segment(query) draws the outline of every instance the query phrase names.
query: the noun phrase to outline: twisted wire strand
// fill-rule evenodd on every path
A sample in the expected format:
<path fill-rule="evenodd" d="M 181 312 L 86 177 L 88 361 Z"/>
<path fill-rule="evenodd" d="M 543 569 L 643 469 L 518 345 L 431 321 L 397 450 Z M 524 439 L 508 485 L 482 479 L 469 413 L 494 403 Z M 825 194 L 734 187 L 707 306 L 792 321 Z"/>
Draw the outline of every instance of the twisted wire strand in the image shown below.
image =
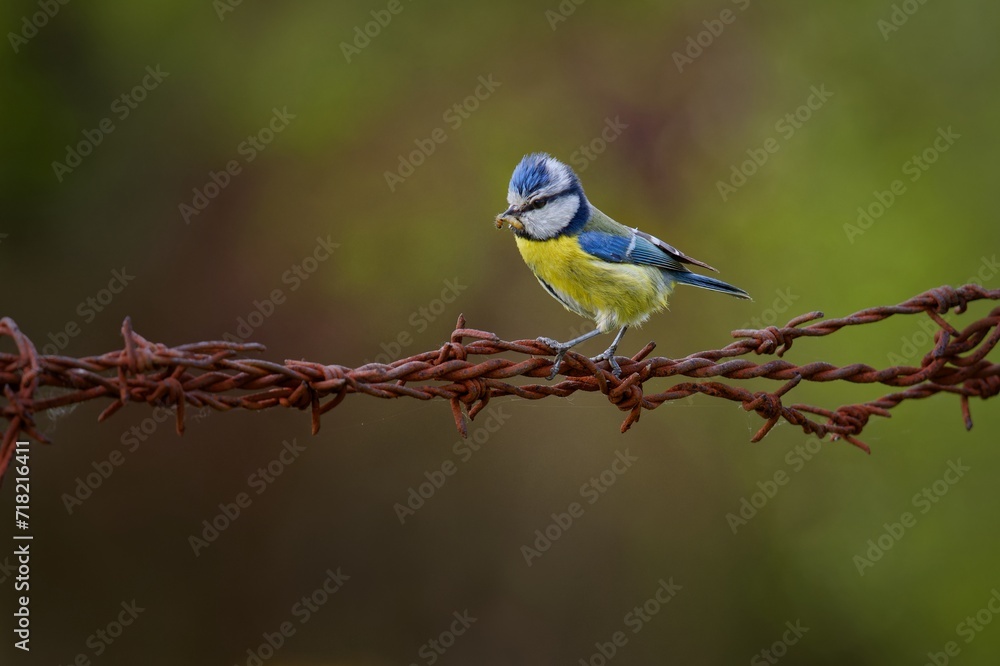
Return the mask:
<path fill-rule="evenodd" d="M 615 378 L 606 362 L 597 363 L 570 351 L 560 370 L 565 379 L 555 383 L 517 385 L 506 381 L 514 377 L 543 378 L 550 372 L 552 350 L 537 340 L 504 341 L 492 333 L 467 327 L 461 315 L 447 344 L 388 364 L 369 364 L 356 368 L 292 360 L 280 364 L 244 356 L 265 349 L 261 344 L 206 341 L 172 347 L 150 342 L 134 331 L 129 317 L 122 322 L 123 349 L 84 358 L 38 354 L 35 346 L 10 317 L 0 320 L 0 338 L 12 338 L 17 353 L 0 353 L 0 385 L 7 402 L 0 413 L 7 422 L 0 448 L 0 480 L 9 465 L 20 433 L 45 443 L 49 441 L 34 423 L 38 413 L 96 399 L 111 400 L 98 419 L 103 422 L 129 402 L 175 407 L 177 433 L 184 432 L 185 405 L 221 410 L 283 407 L 311 410 L 313 433 L 319 432 L 321 417 L 354 392 L 380 398 L 448 399 L 458 432 L 467 437 L 466 416 L 473 420 L 492 398 L 510 396 L 532 400 L 598 391 L 627 415 L 620 428 L 623 433 L 638 421 L 642 412 L 697 393 L 741 403 L 766 421 L 750 441 L 759 441 L 782 419 L 820 437 L 842 438 L 868 453 L 871 449 L 858 438 L 871 416 L 887 417 L 898 403 L 946 392 L 959 395 L 966 429 L 972 428 L 969 397 L 990 398 L 1000 393 L 1000 365 L 986 360 L 1000 339 L 1000 306 L 959 331 L 940 316 L 948 312 L 964 313 L 969 301 L 1000 300 L 1000 292 L 972 284 L 957 288 L 937 287 L 894 306 L 872 307 L 842 318 L 819 321 L 824 313 L 812 312 L 795 317 L 783 327 L 733 330 L 735 341 L 721 349 L 698 352 L 682 358 L 649 357 L 656 345 L 649 343 L 632 358 L 621 361 L 622 379 Z M 933 346 L 916 366 L 896 366 L 879 369 L 859 363 L 839 367 L 822 361 L 796 365 L 781 358 L 799 337 L 824 337 L 847 327 L 878 322 L 894 315 L 926 313 L 938 324 Z M 783 398 L 802 381 L 876 383 L 901 389 L 873 401 L 828 409 L 802 404 L 784 405 Z M 763 378 L 784 382 L 775 392 L 754 391 L 721 381 L 680 382 L 659 393 L 646 394 L 644 385 L 651 379 L 676 377 L 741 380 Z M 66 392 L 52 396 L 37 396 L 40 387 L 58 387 Z M 777 357 L 762 364 L 740 357 L 750 355 Z M 469 357 L 492 357 L 474 364 Z"/>

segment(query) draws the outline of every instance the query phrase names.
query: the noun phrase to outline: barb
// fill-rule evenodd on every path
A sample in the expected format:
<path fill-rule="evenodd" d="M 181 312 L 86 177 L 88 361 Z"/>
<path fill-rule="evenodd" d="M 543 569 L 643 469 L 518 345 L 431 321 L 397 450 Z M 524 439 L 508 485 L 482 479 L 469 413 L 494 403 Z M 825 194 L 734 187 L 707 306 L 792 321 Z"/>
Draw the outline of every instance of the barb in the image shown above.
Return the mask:
<path fill-rule="evenodd" d="M 800 315 L 781 328 L 732 331 L 737 340 L 722 349 L 699 352 L 680 359 L 648 357 L 655 347 L 651 342 L 632 358 L 620 362 L 624 379 L 614 378 L 605 361 L 598 366 L 585 356 L 569 352 L 561 370 L 566 379 L 557 383 L 517 385 L 505 381 L 514 377 L 546 378 L 551 366 L 551 349 L 536 340 L 503 341 L 491 333 L 466 327 L 461 315 L 449 341 L 439 348 L 388 364 L 369 364 L 357 368 L 291 360 L 282 364 L 244 357 L 245 353 L 264 351 L 263 345 L 222 342 L 201 342 L 172 347 L 150 342 L 134 331 L 128 317 L 122 325 L 123 349 L 92 357 L 39 356 L 33 343 L 10 318 L 0 319 L 0 337 L 12 338 L 18 353 L 0 353 L 0 385 L 8 401 L 1 414 L 8 422 L 0 447 L 0 479 L 9 465 L 19 433 L 46 443 L 34 420 L 38 413 L 90 400 L 112 400 L 98 418 L 103 421 L 129 402 L 175 407 L 177 432 L 184 432 L 185 405 L 221 410 L 284 407 L 311 410 L 313 434 L 319 431 L 321 417 L 354 392 L 381 398 L 447 399 L 460 434 L 467 436 L 465 414 L 472 420 L 493 397 L 510 396 L 533 400 L 551 396 L 566 397 L 578 391 L 600 392 L 627 415 L 620 429 L 623 433 L 639 420 L 641 412 L 697 393 L 738 402 L 766 420 L 751 441 L 759 441 L 782 419 L 820 437 L 842 438 L 867 452 L 870 448 L 857 438 L 872 416 L 890 417 L 889 410 L 905 400 L 925 398 L 943 392 L 959 395 L 966 428 L 972 427 L 968 398 L 990 398 L 1000 393 L 1000 366 L 985 359 L 1000 339 L 1000 306 L 959 332 L 940 316 L 953 309 L 963 314 L 969 301 L 1000 300 L 1000 292 L 971 284 L 958 288 L 938 287 L 898 305 L 869 308 L 844 318 L 820 321 L 821 311 Z M 938 325 L 934 347 L 924 356 L 919 367 L 898 366 L 879 369 L 860 363 L 839 367 L 821 361 L 798 366 L 777 358 L 762 364 L 738 357 L 750 354 L 783 356 L 797 338 L 827 336 L 845 327 L 873 323 L 898 314 L 927 313 Z M 783 398 L 802 381 L 876 383 L 903 389 L 874 401 L 828 409 L 802 404 L 784 405 Z M 699 379 L 721 377 L 734 380 L 765 378 L 784 382 L 775 392 L 755 392 L 719 381 L 681 382 L 660 393 L 645 394 L 648 380 L 677 376 Z M 39 387 L 57 387 L 67 391 L 54 397 L 39 398 Z M 493 357 L 475 364 L 469 357 Z"/>

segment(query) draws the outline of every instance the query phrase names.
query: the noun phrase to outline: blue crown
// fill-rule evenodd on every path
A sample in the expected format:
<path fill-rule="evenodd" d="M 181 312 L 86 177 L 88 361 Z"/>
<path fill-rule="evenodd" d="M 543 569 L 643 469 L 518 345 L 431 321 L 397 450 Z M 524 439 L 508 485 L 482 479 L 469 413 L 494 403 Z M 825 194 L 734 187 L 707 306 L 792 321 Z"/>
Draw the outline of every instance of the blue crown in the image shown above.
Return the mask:
<path fill-rule="evenodd" d="M 539 190 L 549 184 L 550 179 L 546 164 L 547 160 L 552 159 L 547 153 L 533 153 L 523 157 L 514 170 L 510 183 L 510 189 L 523 197 L 527 197 L 531 193 Z"/>

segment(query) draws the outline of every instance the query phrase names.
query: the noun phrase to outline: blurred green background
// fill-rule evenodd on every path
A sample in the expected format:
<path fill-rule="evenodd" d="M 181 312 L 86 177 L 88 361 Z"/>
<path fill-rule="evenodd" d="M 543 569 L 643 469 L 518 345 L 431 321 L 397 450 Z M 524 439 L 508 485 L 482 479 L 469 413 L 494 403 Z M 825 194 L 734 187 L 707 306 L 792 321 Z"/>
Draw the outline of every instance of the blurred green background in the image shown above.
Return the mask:
<path fill-rule="evenodd" d="M 351 366 L 436 348 L 446 341 L 458 316 L 508 339 L 578 335 L 587 324 L 550 300 L 522 264 L 509 233 L 493 229 L 513 166 L 525 152 L 546 150 L 577 167 L 591 201 L 621 222 L 642 228 L 722 269 L 721 277 L 752 292 L 753 304 L 681 287 L 667 313 L 627 336 L 620 351 L 631 354 L 652 338 L 671 357 L 725 345 L 732 329 L 822 309 L 829 317 L 900 301 L 931 287 L 977 281 L 1000 288 L 994 172 L 998 152 L 996 3 L 590 2 L 473 4 L 454 2 L 54 2 L 4 2 L 0 18 L 9 46 L 1 57 L 0 310 L 50 353 L 85 356 L 119 348 L 124 315 L 149 339 L 174 345 L 238 334 L 266 344 L 268 359 L 299 358 Z M 471 427 L 476 450 L 460 445 L 446 403 L 347 398 L 311 437 L 308 413 L 189 413 L 188 432 L 178 438 L 167 414 L 134 404 L 100 425 L 96 402 L 42 421 L 56 445 L 32 448 L 32 651 L 16 652 L 6 628 L 3 663 L 175 664 L 362 664 L 935 663 L 988 664 L 1000 648 L 1000 630 L 988 605 L 999 586 L 996 521 L 999 417 L 994 403 L 972 402 L 975 430 L 964 432 L 957 400 L 947 395 L 901 406 L 865 429 L 871 457 L 842 442 L 816 444 L 787 424 L 758 444 L 747 443 L 761 420 L 732 403 L 698 397 L 663 406 L 621 436 L 621 414 L 597 394 L 533 402 L 499 399 Z M 795 344 L 791 361 L 916 363 L 929 347 L 924 318 L 908 317 Z M 877 386 L 811 386 L 796 388 L 793 401 L 833 407 L 887 393 Z M 195 549 L 191 539 L 241 493 L 252 501 L 210 544 Z M 444 467 L 453 472 L 402 525 L 397 507 Z M 529 567 L 521 550 L 547 530 L 559 536 Z M 3 607 L 13 607 L 13 573 L 0 554 Z M 766 501 L 744 525 L 732 522 L 743 500 Z M 583 512 L 566 530 L 551 525 L 575 501 Z M 128 627 L 111 627 L 132 600 L 143 610 Z M 96 486 L 82 502 L 68 500 L 89 476 Z M 599 494 L 585 485 L 602 473 L 615 482 Z M 620 475 L 609 471 L 618 454 L 636 459 Z M 901 536 L 895 525 L 906 511 L 914 517 Z M 303 596 L 326 601 L 304 613 Z M 987 312 L 980 303 L 956 323 Z"/>

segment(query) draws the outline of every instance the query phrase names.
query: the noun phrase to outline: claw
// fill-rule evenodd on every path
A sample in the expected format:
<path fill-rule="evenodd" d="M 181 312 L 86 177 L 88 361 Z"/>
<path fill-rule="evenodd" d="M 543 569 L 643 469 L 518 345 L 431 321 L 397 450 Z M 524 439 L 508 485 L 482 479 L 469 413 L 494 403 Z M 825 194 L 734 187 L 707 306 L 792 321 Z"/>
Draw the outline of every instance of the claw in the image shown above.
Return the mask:
<path fill-rule="evenodd" d="M 616 378 L 621 379 L 622 371 L 620 366 L 617 361 L 613 350 L 609 349 L 600 355 L 592 358 L 591 360 L 596 363 L 603 361 L 608 361 L 612 371 L 612 373 Z"/>
<path fill-rule="evenodd" d="M 608 361 L 613 374 L 616 378 L 621 379 L 622 371 L 615 357 L 616 350 L 623 336 L 629 327 L 626 324 L 618 333 L 615 337 L 611 345 L 599 356 L 594 358 L 594 362 L 598 362 L 604 360 Z"/>
<path fill-rule="evenodd" d="M 564 353 L 558 353 L 555 359 L 551 370 L 547 378 L 550 381 L 554 379 L 558 374 L 564 357 Z"/>
<path fill-rule="evenodd" d="M 563 343 L 546 337 L 539 337 L 535 340 L 551 348 L 556 354 L 553 363 L 552 369 L 548 377 L 549 380 L 553 380 L 558 373 L 565 356 L 570 349 L 578 344 L 596 336 L 601 333 L 600 328 Z M 616 341 L 620 339 L 620 333 L 619 336 Z"/>
<path fill-rule="evenodd" d="M 567 352 L 571 347 L 550 338 L 544 337 L 540 337 L 535 340 L 546 345 L 556 352 L 551 371 L 547 378 L 549 380 L 554 379 L 557 375 Z"/>

